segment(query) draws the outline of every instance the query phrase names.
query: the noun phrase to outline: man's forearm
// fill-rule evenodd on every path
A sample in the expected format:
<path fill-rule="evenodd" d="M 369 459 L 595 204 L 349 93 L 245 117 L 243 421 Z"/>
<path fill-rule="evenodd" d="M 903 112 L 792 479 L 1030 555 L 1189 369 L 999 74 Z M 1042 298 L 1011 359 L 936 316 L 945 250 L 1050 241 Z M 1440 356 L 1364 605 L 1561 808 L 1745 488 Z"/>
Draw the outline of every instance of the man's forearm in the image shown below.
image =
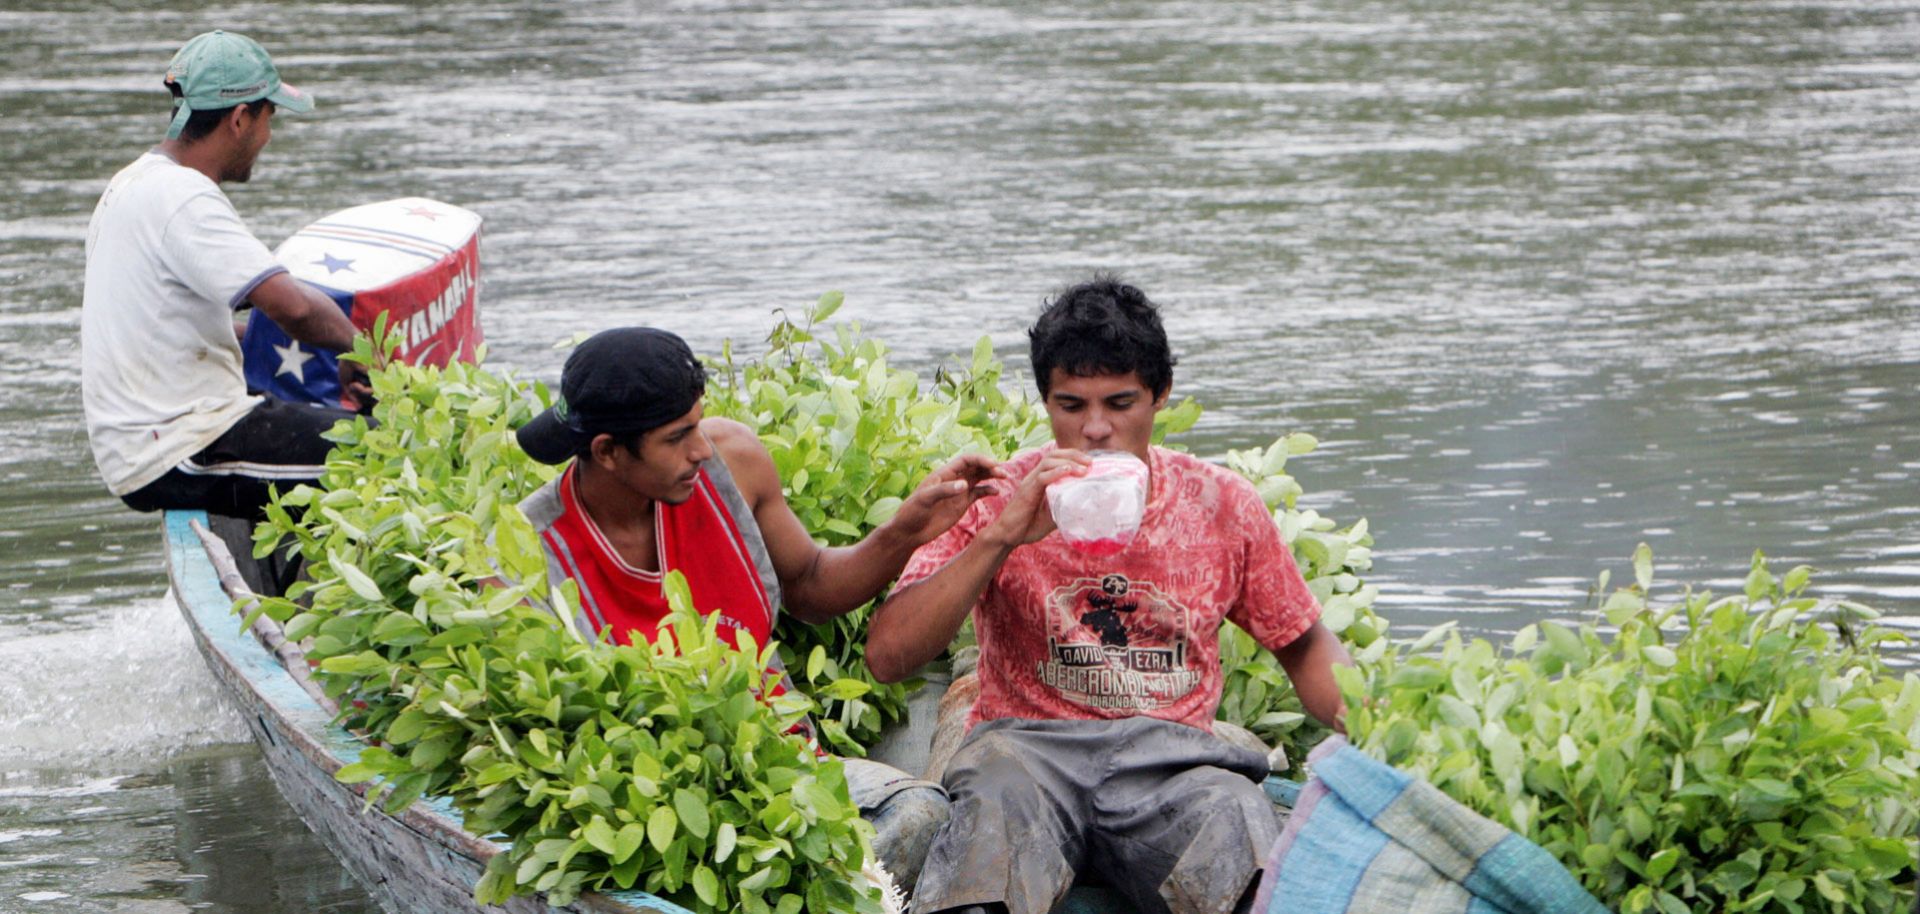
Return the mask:
<path fill-rule="evenodd" d="M 1296 640 L 1275 652 L 1292 683 L 1307 713 L 1327 726 L 1344 733 L 1344 701 L 1331 671 L 1335 665 L 1353 665 L 1351 657 L 1337 636 L 1322 624 L 1317 622 Z"/>
<path fill-rule="evenodd" d="M 286 273 L 278 273 L 260 284 L 249 297 L 250 301 L 293 339 L 336 352 L 351 350 L 357 329 L 337 304 L 324 293 Z"/>
<path fill-rule="evenodd" d="M 331 301 L 315 290 L 312 294 L 317 299 L 306 312 L 281 325 L 293 339 L 336 352 L 351 350 L 357 329 L 346 315 Z"/>
<path fill-rule="evenodd" d="M 852 611 L 872 599 L 903 570 L 914 550 L 913 545 L 900 539 L 883 526 L 855 545 L 820 550 L 808 572 L 789 587 L 785 596 L 788 609 L 797 617 L 810 623 L 823 622 Z"/>
<path fill-rule="evenodd" d="M 869 626 L 866 658 L 871 671 L 881 682 L 895 682 L 905 679 L 937 656 L 950 644 L 1013 547 L 979 537 L 937 573 L 922 581 L 893 593 L 876 612 Z"/>

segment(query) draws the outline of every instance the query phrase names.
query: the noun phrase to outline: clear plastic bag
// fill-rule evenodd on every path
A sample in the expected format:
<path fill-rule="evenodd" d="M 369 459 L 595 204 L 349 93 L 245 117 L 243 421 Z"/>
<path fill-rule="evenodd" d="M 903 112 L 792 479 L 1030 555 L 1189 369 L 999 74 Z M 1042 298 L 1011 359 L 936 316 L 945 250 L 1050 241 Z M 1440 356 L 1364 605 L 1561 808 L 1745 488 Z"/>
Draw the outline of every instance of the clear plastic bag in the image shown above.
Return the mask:
<path fill-rule="evenodd" d="M 1092 462 L 1085 475 L 1065 477 L 1051 484 L 1047 491 L 1048 504 L 1055 523 L 1066 542 L 1080 551 L 1099 556 L 1115 555 L 1128 547 L 1137 533 L 1144 515 L 1149 485 L 1148 466 L 1130 452 L 1102 450 L 1089 453 Z"/>

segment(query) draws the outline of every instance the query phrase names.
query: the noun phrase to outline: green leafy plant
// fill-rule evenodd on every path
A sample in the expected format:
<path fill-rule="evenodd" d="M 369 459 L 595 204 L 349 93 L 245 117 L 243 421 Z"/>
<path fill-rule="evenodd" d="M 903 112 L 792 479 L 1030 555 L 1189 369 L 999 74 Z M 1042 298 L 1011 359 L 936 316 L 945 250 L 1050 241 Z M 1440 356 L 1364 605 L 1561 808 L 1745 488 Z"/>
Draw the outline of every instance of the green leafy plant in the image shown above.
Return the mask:
<path fill-rule="evenodd" d="M 1304 490 L 1287 471 L 1288 460 L 1311 453 L 1319 443 L 1311 435 L 1294 432 L 1263 448 L 1229 451 L 1227 466 L 1252 482 L 1271 511 L 1305 581 L 1322 608 L 1321 622 L 1342 639 L 1360 663 L 1375 661 L 1388 649 L 1387 622 L 1372 611 L 1378 589 L 1361 578 L 1372 567 L 1372 539 L 1365 519 L 1339 530 L 1334 521 L 1295 504 Z M 1332 731 L 1306 715 L 1289 679 L 1272 655 L 1241 629 L 1228 624 L 1221 631 L 1221 661 L 1224 675 L 1222 701 L 1216 718 L 1246 727 L 1271 746 L 1284 748 L 1289 760 L 1300 760 Z"/>
<path fill-rule="evenodd" d="M 272 505 L 256 551 L 291 537 L 313 577 L 262 608 L 302 639 L 345 720 L 377 741 L 343 777 L 378 781 L 376 800 L 396 809 L 424 794 L 452 797 L 471 825 L 512 839 L 476 891 L 486 901 L 540 889 L 559 901 L 590 887 L 643 886 L 701 911 L 870 911 L 876 898 L 855 873 L 868 850 L 836 762 L 818 758 L 786 730 L 811 705 L 800 695 L 762 701 L 766 650 L 783 649 L 810 689 L 832 703 L 823 728 L 846 751 L 872 741 L 906 692 L 874 690 L 863 668 L 864 612 L 831 627 L 783 629 L 793 644 L 735 652 L 720 644 L 673 584 L 674 638 L 626 649 L 593 642 L 565 628 L 572 586 L 549 587 L 537 540 L 513 506 L 555 471 L 530 461 L 505 440 L 549 395 L 467 365 L 427 370 L 393 365 L 375 374 L 381 424 L 345 423 L 323 484 L 293 489 Z M 1372 541 L 1364 521 L 1345 529 L 1296 504 L 1301 491 L 1286 465 L 1316 444 L 1300 434 L 1229 456 L 1229 465 L 1256 484 L 1333 627 L 1360 664 L 1340 674 L 1355 742 L 1543 844 L 1604 900 L 1624 911 L 1896 911 L 1911 898 L 1920 746 L 1920 676 L 1894 676 L 1875 653 L 1892 635 L 1871 626 L 1871 609 L 1806 597 L 1807 569 L 1775 578 L 1757 556 L 1744 593 L 1722 598 L 1689 591 L 1664 609 L 1650 605 L 1651 553 L 1635 554 L 1635 585 L 1610 596 L 1598 617 L 1577 629 L 1549 623 L 1524 628 L 1504 651 L 1441 625 L 1410 645 L 1390 639 L 1365 581 Z M 840 301 L 829 295 L 798 323 L 780 321 L 765 359 L 736 366 L 728 346 L 709 393 L 710 412 L 738 417 L 762 431 L 802 520 L 826 543 L 850 542 L 885 520 L 924 471 L 963 449 L 1003 455 L 1047 440 L 1039 407 L 1000 391 L 1001 367 L 983 339 L 966 371 L 940 371 L 930 387 L 888 365 L 885 347 L 842 326 L 831 341 L 815 338 Z M 1231 626 L 1222 632 L 1227 681 L 1220 714 L 1299 754 L 1324 732 L 1306 718 L 1272 657 Z M 1191 427 L 1200 408 L 1189 400 L 1161 415 L 1156 438 Z"/>
<path fill-rule="evenodd" d="M 612 646 L 567 628 L 578 595 L 571 581 L 551 587 L 537 537 L 514 505 L 554 471 L 532 462 L 506 439 L 547 396 L 475 367 L 422 368 L 392 365 L 374 373 L 378 428 L 358 419 L 333 430 L 336 447 L 319 487 L 299 486 L 278 498 L 256 538 L 256 553 L 290 537 L 313 577 L 258 609 L 282 621 L 290 638 L 307 640 L 317 678 L 371 745 L 338 775 L 344 781 L 378 781 L 369 799 L 396 811 L 424 794 L 448 797 L 472 830 L 505 835 L 511 848 L 493 859 L 475 894 L 489 904 L 535 890 L 562 904 L 585 889 L 641 887 L 699 912 L 875 912 L 878 892 L 860 876 L 870 832 L 849 798 L 839 761 L 820 757 L 790 727 L 815 706 L 802 695 L 772 696 L 764 664 L 772 647 L 735 651 L 690 607 L 683 580 L 668 577 L 672 636 L 637 647 Z M 825 689 L 854 695 L 859 683 L 829 683 Z M 520 583 L 505 587 L 489 582 L 498 575 Z"/>
<path fill-rule="evenodd" d="M 670 649 L 611 647 L 565 629 L 578 597 L 570 581 L 551 587 L 537 539 L 514 506 L 557 471 L 531 461 L 507 438 L 551 400 L 550 392 L 464 364 L 432 369 L 392 364 L 374 373 L 378 424 L 342 423 L 325 478 L 279 496 L 255 539 L 258 554 L 290 541 L 307 561 L 313 578 L 261 606 L 307 646 L 321 683 L 343 710 L 343 721 L 376 741 L 343 776 L 376 781 L 379 801 L 395 810 L 426 794 L 451 798 L 473 828 L 512 839 L 476 891 L 487 902 L 537 890 L 560 902 L 587 888 L 640 886 L 702 911 L 864 911 L 873 898 L 857 877 L 866 841 L 835 763 L 795 752 L 784 728 L 809 707 L 799 695 L 762 703 L 712 697 L 754 692 L 755 658 L 715 649 L 684 619 Z M 763 358 L 736 364 L 730 344 L 715 365 L 707 412 L 744 420 L 767 442 L 801 521 L 825 544 L 851 543 L 885 521 L 926 472 L 959 452 L 1005 455 L 1050 439 L 1039 405 L 1001 391 L 1003 368 L 983 338 L 964 369 L 938 371 L 929 385 L 889 364 L 885 346 L 842 325 L 829 340 L 816 335 L 841 302 L 831 294 L 797 322 L 779 321 Z M 783 623 L 775 647 L 825 709 L 820 728 L 836 750 L 858 754 L 902 713 L 906 687 L 879 687 L 865 671 L 866 609 L 827 626 Z M 1365 523 L 1346 530 L 1292 504 L 1300 489 L 1284 471 L 1286 458 L 1311 451 L 1312 438 L 1295 435 L 1233 461 L 1261 490 L 1328 614 L 1349 613 L 1347 632 L 1384 631 L 1357 576 L 1369 562 Z M 1238 715 L 1270 737 L 1303 741 L 1312 728 L 1286 717 L 1291 690 L 1272 658 L 1230 627 L 1229 720 Z M 1155 441 L 1193 426 L 1201 407 L 1187 399 L 1157 417 Z"/>
<path fill-rule="evenodd" d="M 965 369 L 941 369 L 924 388 L 916 374 L 891 366 L 886 346 L 843 323 L 829 339 L 819 329 L 843 304 L 839 293 L 829 293 L 796 322 L 783 317 L 770 334 L 768 352 L 753 361 L 737 364 L 730 344 L 714 362 L 705 404 L 707 415 L 732 417 L 755 429 L 778 467 L 789 505 L 818 540 L 831 547 L 857 542 L 889 519 L 925 475 L 959 453 L 980 453 L 1002 458 L 1050 439 L 1042 412 L 1030 401 L 1009 396 L 1000 389 L 1002 369 L 987 338 L 979 340 Z M 820 728 L 836 752 L 859 755 L 879 739 L 886 726 L 904 717 L 907 698 L 921 683 L 881 684 L 870 675 L 863 657 L 871 603 L 826 624 L 812 625 L 784 616 L 774 634 L 789 668 L 814 670 L 867 684 L 867 692 L 851 699 L 826 696 Z"/>
<path fill-rule="evenodd" d="M 1722 597 L 1689 590 L 1665 608 L 1651 605 L 1652 555 L 1643 545 L 1634 557 L 1635 584 L 1611 594 L 1597 618 L 1576 629 L 1550 622 L 1525 627 L 1503 651 L 1484 640 L 1465 641 L 1449 624 L 1341 673 L 1354 742 L 1372 755 L 1421 775 L 1455 798 L 1536 841 L 1566 864 L 1600 900 L 1624 912 L 1899 912 L 1911 903 L 1916 824 L 1920 824 L 1920 676 L 1890 673 L 1877 656 L 1877 646 L 1901 637 L 1870 625 L 1874 611 L 1849 601 L 1819 601 L 1804 594 L 1811 573 L 1803 566 L 1776 578 L 1757 553 L 1743 593 Z"/>
<path fill-rule="evenodd" d="M 494 858 L 475 892 L 481 902 L 499 902 L 530 888 L 562 903 L 584 888 L 642 888 L 697 911 L 879 911 L 879 903 L 854 889 L 858 862 L 869 858 L 868 831 L 850 800 L 839 760 L 819 757 L 791 728 L 814 706 L 801 696 L 762 700 L 776 681 L 764 668 L 771 648 L 738 650 L 716 634 L 717 617 L 695 614 L 683 580 L 676 572 L 664 584 L 674 611 L 667 635 L 650 645 L 616 646 L 579 641 L 544 619 L 512 625 L 512 638 L 491 638 L 453 653 L 458 661 L 416 680 L 411 701 L 385 733 L 389 741 L 411 753 L 371 748 L 340 779 L 413 778 L 420 748 L 465 743 L 457 774 L 442 791 L 466 808 L 469 828 L 513 834 L 512 849 Z"/>

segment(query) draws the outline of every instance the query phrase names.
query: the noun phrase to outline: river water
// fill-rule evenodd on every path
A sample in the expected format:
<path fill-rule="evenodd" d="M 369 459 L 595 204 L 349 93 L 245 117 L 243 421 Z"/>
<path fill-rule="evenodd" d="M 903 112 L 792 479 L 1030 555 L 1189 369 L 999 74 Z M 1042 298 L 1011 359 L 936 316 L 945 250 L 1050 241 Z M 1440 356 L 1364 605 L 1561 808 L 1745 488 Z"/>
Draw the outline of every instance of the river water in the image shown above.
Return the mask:
<path fill-rule="evenodd" d="M 1175 387 L 1210 407 L 1187 446 L 1208 456 L 1307 430 L 1324 446 L 1293 464 L 1317 510 L 1374 528 L 1383 611 L 1409 630 L 1458 616 L 1483 631 L 1577 613 L 1592 578 L 1650 542 L 1665 584 L 1735 585 L 1757 547 L 1782 565 L 1815 564 L 1821 593 L 1865 600 L 1920 629 L 1920 62 L 1920 2 L 1899 0 L 1108 2 L 888 6 L 855 0 L 638 2 L 126 3 L 7 0 L 0 26 L 0 418 L 0 911 L 372 911 L 371 903 L 282 805 L 164 596 L 158 524 L 103 495 L 80 424 L 77 336 L 85 221 L 107 177 L 161 137 L 166 108 L 159 80 L 173 48 L 217 25 L 258 36 L 321 107 L 279 127 L 250 184 L 228 188 L 237 208 L 269 243 L 342 206 L 416 193 L 473 208 L 485 216 L 483 316 L 496 363 L 553 376 L 560 336 L 638 321 L 674 328 L 708 353 L 729 337 L 751 352 L 779 309 L 841 288 L 854 318 L 924 373 L 989 333 L 1005 359 L 1024 363 L 1023 331 L 1044 295 L 1099 268 L 1117 269 L 1162 302 L 1180 361 Z"/>

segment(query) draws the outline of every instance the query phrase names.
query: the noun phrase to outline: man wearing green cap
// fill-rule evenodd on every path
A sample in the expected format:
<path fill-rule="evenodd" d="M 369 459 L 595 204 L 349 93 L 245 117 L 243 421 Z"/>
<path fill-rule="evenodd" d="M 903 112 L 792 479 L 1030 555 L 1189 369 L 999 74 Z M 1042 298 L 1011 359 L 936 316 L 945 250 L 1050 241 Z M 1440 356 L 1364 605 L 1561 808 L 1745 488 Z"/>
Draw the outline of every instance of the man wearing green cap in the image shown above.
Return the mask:
<path fill-rule="evenodd" d="M 334 351 L 349 350 L 356 328 L 330 297 L 295 279 L 247 229 L 218 185 L 249 180 L 253 164 L 269 140 L 274 113 L 311 111 L 312 97 L 282 81 L 264 48 L 244 36 L 214 30 L 191 39 L 174 57 L 163 79 L 175 99 L 166 139 L 116 175 L 102 196 L 89 224 L 81 335 L 83 400 L 92 452 L 108 489 L 138 511 L 191 507 L 245 518 L 260 511 L 270 486 L 317 478 L 330 445 L 319 436 L 348 411 L 287 403 L 251 394 L 245 383 L 232 312 L 251 303 L 297 340 Z M 364 384 L 342 384 L 357 399 Z"/>

